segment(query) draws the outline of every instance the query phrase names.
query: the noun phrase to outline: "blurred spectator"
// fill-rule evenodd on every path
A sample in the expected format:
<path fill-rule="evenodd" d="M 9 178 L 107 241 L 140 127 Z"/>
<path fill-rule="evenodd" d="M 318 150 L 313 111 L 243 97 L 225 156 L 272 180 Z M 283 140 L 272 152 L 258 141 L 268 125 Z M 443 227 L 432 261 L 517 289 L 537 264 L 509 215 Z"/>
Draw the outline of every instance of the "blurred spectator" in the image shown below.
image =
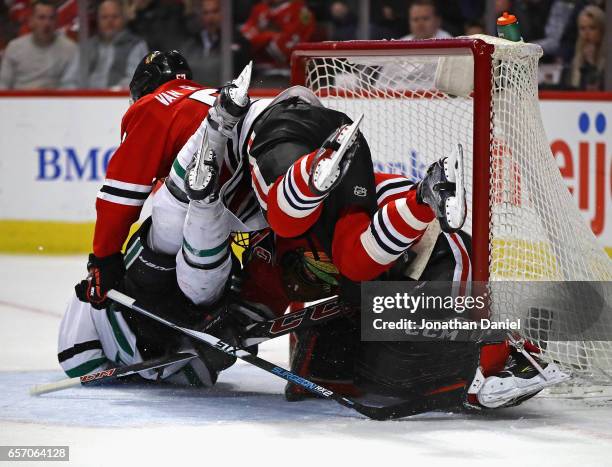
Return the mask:
<path fill-rule="evenodd" d="M 415 40 L 430 39 L 434 38 L 439 39 L 452 37 L 448 32 L 440 28 L 441 22 L 434 0 L 414 0 L 410 5 L 408 10 L 409 18 L 410 34 L 402 38 L 405 40 Z"/>
<path fill-rule="evenodd" d="M 604 11 L 600 8 L 593 5 L 588 5 L 580 13 L 577 20 L 578 26 L 578 37 L 576 43 L 574 57 L 571 64 L 569 79 L 569 85 L 574 88 L 591 91 L 602 90 L 604 83 L 605 57 L 605 40 L 606 20 Z"/>
<path fill-rule="evenodd" d="M 213 86 L 221 86 L 221 64 L 220 47 L 221 23 L 220 0 L 202 0 L 199 17 L 200 30 L 181 45 L 180 51 L 189 63 L 193 73 L 193 79 L 198 82 Z M 234 62 L 234 70 L 239 72 L 248 60 L 248 44 L 239 37 L 232 46 L 232 54 Z"/>
<path fill-rule="evenodd" d="M 573 2 L 574 6 L 573 11 L 569 19 L 562 37 L 559 55 L 563 61 L 563 62 L 568 63 L 572 61 L 575 47 L 578 36 L 578 17 L 581 11 L 588 5 L 594 5 L 600 7 L 603 11 L 605 8 L 605 4 L 606 0 L 574 0 Z"/>
<path fill-rule="evenodd" d="M 62 1 L 54 1 L 54 5 L 57 7 L 56 12 L 56 22 L 58 30 L 62 30 L 69 37 L 76 40 L 78 31 L 78 7 L 77 0 L 64 0 Z M 18 25 L 19 30 L 18 35 L 24 35 L 30 33 L 31 29 L 29 24 L 29 20 L 32 13 L 32 9 L 34 2 L 30 0 L 13 0 L 8 2 L 10 19 L 14 24 Z"/>
<path fill-rule="evenodd" d="M 330 40 L 339 41 L 354 40 L 357 36 L 357 17 L 351 10 L 348 4 L 344 1 L 333 1 L 329 8 L 329 12 L 332 30 L 331 31 Z"/>
<path fill-rule="evenodd" d="M 551 3 L 546 0 L 525 0 L 526 7 L 524 16 L 525 20 L 521 20 L 521 27 L 525 41 L 538 44 L 543 48 L 544 54 L 553 57 L 558 54 L 563 33 L 571 16 L 574 6 L 572 1 L 562 0 L 555 0 Z M 530 25 L 539 24 L 540 28 L 532 27 L 528 30 L 524 28 L 526 24 Z M 540 17 L 536 16 L 537 11 L 541 11 Z M 541 29 L 541 24 L 545 24 L 543 32 Z M 547 3 L 550 3 L 550 7 L 546 8 Z"/>
<path fill-rule="evenodd" d="M 440 28 L 448 32 L 452 37 L 457 36 L 463 33 L 463 26 L 465 19 L 459 0 L 435 0 L 436 10 L 440 19 Z"/>
<path fill-rule="evenodd" d="M 476 34 L 486 34 L 482 21 L 476 20 L 470 20 L 472 21 L 467 21 L 464 26 L 464 35 L 468 36 Z"/>
<path fill-rule="evenodd" d="M 297 43 L 309 41 L 316 27 L 314 16 L 302 0 L 285 1 L 281 0 L 264 0 L 253 6 L 248 21 L 241 27 L 241 32 L 251 45 L 251 49 L 256 65 L 265 62 L 285 68 L 288 64 L 291 52 Z"/>
<path fill-rule="evenodd" d="M 77 46 L 70 40 L 56 30 L 56 6 L 49 0 L 41 0 L 34 4 L 30 22 L 31 33 L 13 40 L 7 46 L 0 70 L 0 89 L 30 89 L 53 88 L 57 87 L 61 78 L 70 62 L 77 52 Z"/>
<path fill-rule="evenodd" d="M 184 8 L 181 3 L 161 0 L 133 0 L 128 5 L 128 29 L 133 33 L 143 38 L 146 42 L 150 50 L 157 50 L 166 51 L 177 49 L 186 38 L 186 33 L 184 13 Z"/>
<path fill-rule="evenodd" d="M 466 22 L 475 21 L 481 21 L 485 11 L 486 7 L 485 0 L 458 0 L 458 5 L 462 16 Z"/>
<path fill-rule="evenodd" d="M 143 40 L 126 30 L 125 26 L 126 20 L 121 0 L 105 0 L 98 5 L 97 20 L 97 34 L 87 40 L 84 46 L 84 55 L 77 54 L 64 74 L 61 84 L 62 88 L 75 88 L 79 87 L 92 88 L 100 88 L 127 89 L 133 74 L 138 64 L 147 53 L 148 49 L 146 44 Z M 86 82 L 81 86 L 80 79 L 80 64 L 81 56 L 86 57 L 87 62 L 86 66 L 87 72 Z"/>
<path fill-rule="evenodd" d="M 406 19 L 405 15 L 400 15 L 400 9 L 396 6 L 397 1 L 387 0 L 372 4 L 371 9 L 372 23 L 370 26 L 370 31 L 369 38 L 373 40 L 398 38 L 406 34 L 407 30 Z M 405 2 L 402 2 L 404 10 L 405 8 Z"/>
<path fill-rule="evenodd" d="M 4 1 L 0 1 L 0 61 L 4 50 L 8 44 L 9 41 L 16 37 L 17 33 L 17 25 L 11 21 L 11 18 L 9 17 L 8 6 Z"/>
<path fill-rule="evenodd" d="M 378 85 L 384 88 L 408 90 L 419 90 L 430 89 L 433 85 L 432 80 L 436 70 L 437 62 L 436 57 L 424 57 L 424 58 L 408 62 L 397 61 L 392 63 L 385 64 L 380 68 L 378 78 Z M 416 0 L 411 3 L 408 11 L 411 34 L 401 39 L 406 40 L 443 39 L 453 37 L 444 30 L 440 29 L 440 19 L 433 0 Z"/>

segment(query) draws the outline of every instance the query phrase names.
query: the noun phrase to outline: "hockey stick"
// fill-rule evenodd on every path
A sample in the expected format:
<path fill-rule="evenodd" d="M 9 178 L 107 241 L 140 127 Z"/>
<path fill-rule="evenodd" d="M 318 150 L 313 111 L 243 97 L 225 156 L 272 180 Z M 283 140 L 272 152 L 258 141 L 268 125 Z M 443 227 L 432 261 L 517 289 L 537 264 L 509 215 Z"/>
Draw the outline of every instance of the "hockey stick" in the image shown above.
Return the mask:
<path fill-rule="evenodd" d="M 185 361 L 185 362 L 197 357 L 196 353 L 180 352 L 171 355 L 126 366 L 113 368 L 92 373 L 78 377 L 70 378 L 55 382 L 45 384 L 37 385 L 31 388 L 30 395 L 38 395 L 70 388 L 72 387 L 101 384 L 123 377 L 135 374 L 144 371 L 158 368 Z"/>
<path fill-rule="evenodd" d="M 331 320 L 333 318 L 351 313 L 351 310 L 341 303 L 338 296 L 333 296 L 317 302 L 304 308 L 269 320 L 252 323 L 246 327 L 243 338 L 241 343 L 242 347 L 249 347 L 274 338 Z M 240 308 L 240 303 L 236 305 Z"/>
<path fill-rule="evenodd" d="M 456 391 L 429 395 L 422 395 L 415 400 L 382 407 L 366 405 L 344 396 L 297 375 L 268 361 L 256 356 L 244 349 L 227 343 L 209 334 L 182 327 L 176 324 L 150 312 L 138 304 L 136 300 L 116 290 L 110 290 L 107 295 L 111 299 L 141 314 L 157 321 L 198 341 L 227 354 L 238 358 L 292 383 L 300 386 L 311 392 L 327 399 L 331 399 L 344 406 L 352 409 L 372 419 L 379 420 L 384 420 L 403 417 L 437 409 L 456 407 L 458 403 Z"/>
<path fill-rule="evenodd" d="M 247 347 L 327 321 L 337 316 L 344 314 L 346 308 L 341 306 L 337 296 L 333 296 L 304 308 L 276 318 L 247 325 L 245 336 L 242 341 L 242 346 Z M 55 382 L 33 386 L 29 392 L 33 395 L 39 395 L 82 385 L 99 384 L 143 371 L 159 368 L 184 361 L 189 361 L 198 355 L 179 352 L 166 357 L 150 360 L 127 366 L 113 368 L 73 378 L 68 378 Z"/>

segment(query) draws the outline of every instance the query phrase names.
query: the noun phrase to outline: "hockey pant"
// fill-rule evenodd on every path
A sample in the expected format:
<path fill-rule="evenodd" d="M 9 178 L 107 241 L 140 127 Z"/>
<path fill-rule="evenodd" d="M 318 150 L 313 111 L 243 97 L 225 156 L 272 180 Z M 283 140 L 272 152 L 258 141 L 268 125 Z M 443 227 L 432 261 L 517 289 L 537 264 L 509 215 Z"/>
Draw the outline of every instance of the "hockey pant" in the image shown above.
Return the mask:
<path fill-rule="evenodd" d="M 110 307 L 105 310 L 96 310 L 88 303 L 81 302 L 73 292 L 61 322 L 58 343 L 58 360 L 65 373 L 70 377 L 76 377 L 114 367 L 134 364 L 142 362 L 143 358 L 137 346 L 137 340 L 121 313 L 113 311 Z M 143 378 L 150 380 L 163 380 L 173 384 L 203 387 L 211 387 L 216 379 L 216 374 L 212 374 L 200 359 L 196 358 L 186 363 L 182 362 L 157 370 L 150 370 L 139 373 Z"/>

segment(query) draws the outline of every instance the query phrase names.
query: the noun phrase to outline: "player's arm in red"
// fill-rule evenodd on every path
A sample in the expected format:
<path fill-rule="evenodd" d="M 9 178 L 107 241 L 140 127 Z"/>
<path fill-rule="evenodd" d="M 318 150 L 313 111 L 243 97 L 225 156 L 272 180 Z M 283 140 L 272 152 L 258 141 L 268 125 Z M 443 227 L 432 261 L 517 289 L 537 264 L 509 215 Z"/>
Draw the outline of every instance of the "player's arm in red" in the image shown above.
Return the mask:
<path fill-rule="evenodd" d="M 131 226 L 138 218 L 143 205 L 150 193 L 162 160 L 166 130 L 158 113 L 151 111 L 151 106 L 156 104 L 154 100 L 144 99 L 129 109 L 122 123 L 122 142 L 113 156 L 108 166 L 104 183 L 97 196 L 96 205 L 97 216 L 94 234 L 93 251 L 96 256 L 101 258 L 120 252 L 129 232 Z"/>
<path fill-rule="evenodd" d="M 109 289 L 117 286 L 124 274 L 125 270 L 121 248 L 127 237 L 131 226 L 138 218 L 145 200 L 151 192 L 153 181 L 157 173 L 162 155 L 165 132 L 159 115 L 156 115 L 154 109 L 146 108 L 146 101 L 142 100 L 132 106 L 125 115 L 122 124 L 122 142 L 109 163 L 104 184 L 100 190 L 96 202 L 97 217 L 94 234 L 93 253 L 89 255 L 87 267 L 89 276 L 75 286 L 76 295 L 80 300 L 88 302 L 94 307 L 100 309 L 106 306 L 106 294 Z"/>

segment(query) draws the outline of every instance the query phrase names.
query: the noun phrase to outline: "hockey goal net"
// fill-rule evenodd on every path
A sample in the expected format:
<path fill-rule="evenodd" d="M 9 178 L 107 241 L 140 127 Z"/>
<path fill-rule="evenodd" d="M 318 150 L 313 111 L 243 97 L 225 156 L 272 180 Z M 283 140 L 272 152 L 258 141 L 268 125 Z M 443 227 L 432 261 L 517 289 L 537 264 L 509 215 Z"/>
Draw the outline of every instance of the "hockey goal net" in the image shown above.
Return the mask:
<path fill-rule="evenodd" d="M 599 283 L 612 280 L 612 264 L 583 219 L 560 174 L 558 166 L 549 148 L 541 119 L 538 100 L 537 69 L 541 48 L 533 44 L 515 43 L 487 36 L 471 36 L 466 38 L 422 41 L 358 41 L 303 44 L 292 55 L 292 83 L 307 86 L 329 106 L 355 118 L 362 112 L 365 116 L 361 128 L 370 146 L 376 170 L 403 174 L 412 179 L 420 179 L 431 162 L 451 152 L 458 142 L 465 150 L 468 185 L 468 216 L 464 230 L 472 236 L 472 280 L 490 281 L 492 317 L 522 319 L 522 333 L 543 348 L 545 358 L 557 361 L 576 375 L 591 381 L 610 382 L 612 373 L 612 342 L 600 337 L 594 339 L 586 332 L 594 326 L 605 336 L 612 335 L 612 314 L 605 311 L 612 298 L 600 290 L 603 311 L 589 317 L 579 306 L 559 306 L 546 300 L 558 297 L 553 283 L 534 305 L 528 284 L 538 281 L 593 281 Z M 573 336 L 565 340 L 550 337 L 558 326 L 572 327 L 568 332 Z"/>

